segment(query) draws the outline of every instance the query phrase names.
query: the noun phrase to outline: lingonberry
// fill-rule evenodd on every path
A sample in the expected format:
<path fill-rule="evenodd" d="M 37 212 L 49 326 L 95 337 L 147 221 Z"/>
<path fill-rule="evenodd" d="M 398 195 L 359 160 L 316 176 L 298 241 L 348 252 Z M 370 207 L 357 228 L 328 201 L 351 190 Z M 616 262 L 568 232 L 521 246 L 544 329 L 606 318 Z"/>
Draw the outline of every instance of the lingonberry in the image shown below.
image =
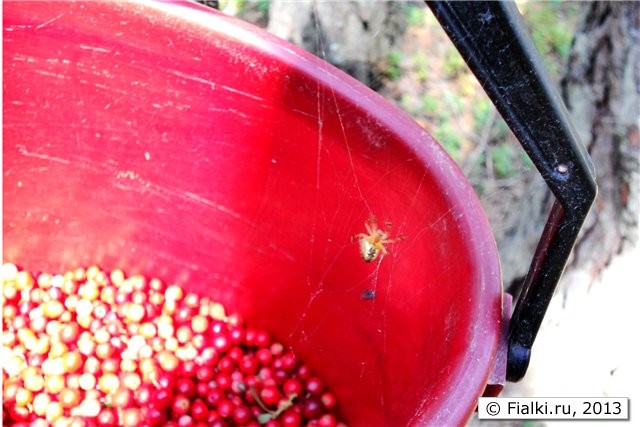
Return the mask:
<path fill-rule="evenodd" d="M 259 364 L 257 358 L 254 356 L 244 356 L 240 361 L 239 366 L 240 370 L 245 374 L 253 374 L 258 371 Z"/>
<path fill-rule="evenodd" d="M 207 419 L 209 415 L 209 409 L 206 403 L 199 399 L 195 400 L 191 406 L 191 415 L 194 420 L 199 421 L 203 421 Z"/>
<path fill-rule="evenodd" d="M 322 392 L 324 388 L 323 382 L 320 379 L 316 377 L 310 377 L 306 382 L 305 387 L 306 391 L 313 395 L 320 395 Z"/>
<path fill-rule="evenodd" d="M 296 379 L 287 379 L 284 383 L 282 387 L 285 394 L 288 395 L 296 394 L 297 395 L 301 395 L 303 388 L 303 386 L 301 382 Z"/>
<path fill-rule="evenodd" d="M 191 322 L 191 320 L 195 313 L 195 311 L 193 308 L 186 306 L 181 306 L 177 311 L 175 315 L 175 319 L 178 324 L 192 323 Z"/>
<path fill-rule="evenodd" d="M 186 396 L 180 394 L 175 396 L 173 403 L 171 407 L 172 413 L 175 416 L 180 417 L 189 413 L 191 405 L 190 399 Z"/>
<path fill-rule="evenodd" d="M 220 304 L 155 279 L 148 280 L 141 276 L 125 277 L 123 271 L 115 270 L 108 274 L 94 266 L 54 276 L 42 273 L 35 277 L 21 270 L 3 267 L 3 328 L 2 345 L 14 355 L 3 362 L 3 423 L 16 426 L 91 427 L 125 426 L 160 427 L 250 426 L 255 427 L 340 426 L 333 412 L 336 399 L 311 372 L 308 366 L 300 363 L 293 352 L 271 339 L 267 331 L 247 328 L 239 316 L 227 314 Z"/>
<path fill-rule="evenodd" d="M 252 415 L 250 409 L 243 405 L 239 405 L 234 408 L 232 415 L 233 420 L 239 425 L 245 425 L 249 422 Z"/>
<path fill-rule="evenodd" d="M 318 427 L 335 427 L 337 423 L 337 421 L 334 415 L 332 414 L 323 414 L 318 420 Z"/>
<path fill-rule="evenodd" d="M 121 424 L 125 427 L 136 427 L 140 425 L 142 420 L 142 416 L 140 408 L 128 408 L 123 411 L 121 417 Z"/>
<path fill-rule="evenodd" d="M 193 293 L 190 292 L 185 295 L 183 301 L 184 305 L 192 309 L 194 309 L 199 308 L 200 304 L 200 298 L 197 294 Z"/>
<path fill-rule="evenodd" d="M 273 362 L 273 358 L 272 354 L 270 350 L 265 348 L 261 348 L 255 353 L 255 357 L 260 364 L 264 366 L 268 366 L 269 365 Z"/>
<path fill-rule="evenodd" d="M 174 400 L 174 395 L 173 391 L 169 388 L 160 388 L 155 391 L 152 398 L 151 405 L 160 409 L 164 409 L 170 407 Z"/>
<path fill-rule="evenodd" d="M 134 391 L 134 395 L 136 404 L 141 407 L 147 407 L 153 399 L 155 392 L 155 388 L 150 384 L 141 384 L 139 388 Z"/>
<path fill-rule="evenodd" d="M 307 418 L 312 419 L 319 417 L 322 414 L 323 410 L 322 404 L 319 398 L 312 396 L 305 400 L 303 406 L 303 413 Z"/>
<path fill-rule="evenodd" d="M 186 377 L 193 377 L 196 373 L 198 369 L 199 366 L 192 360 L 186 360 L 188 361 L 183 361 L 180 365 L 178 369 L 178 375 Z"/>
<path fill-rule="evenodd" d="M 206 396 L 206 400 L 208 404 L 212 407 L 217 407 L 220 401 L 224 399 L 224 395 L 221 389 L 214 388 L 210 389 Z"/>
<path fill-rule="evenodd" d="M 227 373 L 221 372 L 216 376 L 215 380 L 217 388 L 221 390 L 229 390 L 231 386 L 231 378 Z"/>
<path fill-rule="evenodd" d="M 214 365 L 219 361 L 218 353 L 213 346 L 206 346 L 201 349 L 201 353 L 199 357 L 200 361 L 203 365 Z"/>
<path fill-rule="evenodd" d="M 123 386 L 120 386 L 111 396 L 110 402 L 113 407 L 122 409 L 127 408 L 133 404 L 134 400 L 133 393 L 130 389 Z"/>
<path fill-rule="evenodd" d="M 227 335 L 226 334 L 222 334 L 215 337 L 212 344 L 218 353 L 225 353 L 230 349 L 232 344 Z"/>
<path fill-rule="evenodd" d="M 335 407 L 336 403 L 336 399 L 334 394 L 330 392 L 324 392 L 320 397 L 321 401 L 323 405 L 327 410 L 331 410 Z"/>
<path fill-rule="evenodd" d="M 306 380 L 310 378 L 311 376 L 311 371 L 308 365 L 302 364 L 298 367 L 297 372 L 297 377 L 301 380 Z"/>
<path fill-rule="evenodd" d="M 276 343 L 272 343 L 269 348 L 273 356 L 279 356 L 283 353 L 284 349 L 284 346 L 280 343 L 274 342 Z"/>
<path fill-rule="evenodd" d="M 185 396 L 188 398 L 194 397 L 196 394 L 196 385 L 192 379 L 188 377 L 181 377 L 183 378 L 178 378 L 175 384 L 175 389 L 177 393 Z"/>
<path fill-rule="evenodd" d="M 281 415 L 280 420 L 282 424 L 282 427 L 300 427 L 302 423 L 302 416 L 295 411 L 288 409 Z"/>
<path fill-rule="evenodd" d="M 203 365 L 198 367 L 195 374 L 198 381 L 203 382 L 208 382 L 214 378 L 215 374 L 214 368 L 212 366 L 208 365 Z"/>
<path fill-rule="evenodd" d="M 231 401 L 226 399 L 221 399 L 223 400 L 219 401 L 217 410 L 220 416 L 224 418 L 229 418 L 232 414 L 234 409 L 234 405 Z"/>
<path fill-rule="evenodd" d="M 79 405 L 80 399 L 80 393 L 77 389 L 71 388 L 64 388 L 60 393 L 58 399 L 63 408 L 73 408 Z"/>
<path fill-rule="evenodd" d="M 154 427 L 163 425 L 167 419 L 167 414 L 166 410 L 153 406 L 148 406 L 145 414 L 145 418 L 150 425 Z"/>
<path fill-rule="evenodd" d="M 189 415 L 183 415 L 178 418 L 178 426 L 181 427 L 192 427 L 194 426 L 194 422 L 193 418 Z"/>
<path fill-rule="evenodd" d="M 297 359 L 295 355 L 291 352 L 287 352 L 289 353 L 284 354 L 281 359 L 282 363 L 282 369 L 284 369 L 288 371 L 291 371 L 296 368 L 297 364 Z"/>
<path fill-rule="evenodd" d="M 234 345 L 238 345 L 242 344 L 245 340 L 246 335 L 244 331 L 241 327 L 232 327 L 230 328 L 229 329 L 229 336 L 231 341 Z"/>
<path fill-rule="evenodd" d="M 219 371 L 226 373 L 231 373 L 235 368 L 235 364 L 232 359 L 227 356 L 223 356 L 219 361 L 217 367 Z"/>
<path fill-rule="evenodd" d="M 260 398 L 263 403 L 268 406 L 276 406 L 280 400 L 281 395 L 277 387 L 273 386 L 268 386 L 261 389 L 259 395 Z"/>
<path fill-rule="evenodd" d="M 228 427 L 228 425 L 222 418 L 218 417 L 212 419 L 210 419 L 207 424 L 211 427 Z"/>
<path fill-rule="evenodd" d="M 210 388 L 208 382 L 198 382 L 196 385 L 196 395 L 199 397 L 205 398 Z"/>
<path fill-rule="evenodd" d="M 274 373 L 273 378 L 277 381 L 275 382 L 281 383 L 285 381 L 289 376 L 288 372 L 283 369 L 277 369 Z"/>

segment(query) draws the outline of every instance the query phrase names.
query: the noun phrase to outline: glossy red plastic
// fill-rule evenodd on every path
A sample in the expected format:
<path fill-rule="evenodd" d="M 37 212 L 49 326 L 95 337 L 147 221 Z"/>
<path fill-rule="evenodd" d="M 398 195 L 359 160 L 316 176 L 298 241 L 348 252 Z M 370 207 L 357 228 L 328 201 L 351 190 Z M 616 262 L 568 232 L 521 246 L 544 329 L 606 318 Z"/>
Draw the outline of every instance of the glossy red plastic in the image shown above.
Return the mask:
<path fill-rule="evenodd" d="M 502 293 L 496 247 L 481 206 L 464 176 L 436 142 L 413 121 L 377 95 L 338 70 L 264 31 L 196 5 L 134 2 L 40 2 L 4 2 L 4 121 L 3 134 L 4 200 L 3 237 L 4 258 L 27 269 L 53 272 L 93 263 L 160 278 L 213 297 L 294 348 L 337 394 L 341 415 L 351 426 L 448 425 L 466 423 L 487 382 L 497 353 L 501 324 Z M 365 232 L 365 221 L 374 214 L 382 227 L 391 222 L 390 236 L 405 238 L 387 246 L 388 255 L 364 263 L 354 235 Z"/>

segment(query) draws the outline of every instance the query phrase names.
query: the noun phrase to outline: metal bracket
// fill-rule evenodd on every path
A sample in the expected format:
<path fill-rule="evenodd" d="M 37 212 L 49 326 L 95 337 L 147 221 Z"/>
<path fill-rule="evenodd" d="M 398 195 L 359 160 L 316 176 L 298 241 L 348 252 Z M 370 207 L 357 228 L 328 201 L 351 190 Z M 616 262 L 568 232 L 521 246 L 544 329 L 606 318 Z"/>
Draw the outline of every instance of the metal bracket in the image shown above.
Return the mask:
<path fill-rule="evenodd" d="M 518 381 L 523 377 L 528 367 L 532 346 L 550 301 L 584 221 L 595 198 L 597 190 L 593 165 L 585 148 L 579 141 L 563 102 L 551 83 L 536 49 L 524 25 L 514 2 L 472 1 L 426 1 L 428 5 L 512 131 L 518 139 L 556 198 L 535 253 L 511 319 L 507 361 L 507 380 Z"/>

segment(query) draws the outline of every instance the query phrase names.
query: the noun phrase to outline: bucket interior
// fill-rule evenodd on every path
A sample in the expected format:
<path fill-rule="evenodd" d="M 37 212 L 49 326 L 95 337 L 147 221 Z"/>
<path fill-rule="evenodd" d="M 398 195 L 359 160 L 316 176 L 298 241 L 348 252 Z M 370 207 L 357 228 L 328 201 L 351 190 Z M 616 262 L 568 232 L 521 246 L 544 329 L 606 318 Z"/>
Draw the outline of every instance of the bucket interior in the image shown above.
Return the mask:
<path fill-rule="evenodd" d="M 468 182 L 438 144 L 420 127 L 373 92 L 327 64 L 254 27 L 197 6 L 142 3 L 9 2 L 4 4 L 3 259 L 30 270 L 54 272 L 94 264 L 159 278 L 212 297 L 257 327 L 263 327 L 298 353 L 337 395 L 342 417 L 352 426 L 465 423 L 485 385 L 497 350 L 501 316 L 502 294 L 496 249 L 485 216 Z M 365 232 L 365 222 L 375 214 L 382 229 L 389 221 L 391 238 L 403 238 L 387 246 L 388 254 L 366 263 L 353 236 Z"/>

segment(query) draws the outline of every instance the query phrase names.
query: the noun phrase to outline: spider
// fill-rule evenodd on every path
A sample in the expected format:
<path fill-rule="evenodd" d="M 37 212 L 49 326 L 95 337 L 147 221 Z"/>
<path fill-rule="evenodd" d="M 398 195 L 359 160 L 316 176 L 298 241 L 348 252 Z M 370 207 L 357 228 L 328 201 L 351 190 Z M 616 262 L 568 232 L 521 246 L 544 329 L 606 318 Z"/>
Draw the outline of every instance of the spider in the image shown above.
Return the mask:
<path fill-rule="evenodd" d="M 367 233 L 360 233 L 354 236 L 354 239 L 358 238 L 361 256 L 365 262 L 373 262 L 381 253 L 384 255 L 388 254 L 385 245 L 395 243 L 404 239 L 404 237 L 399 237 L 395 239 L 389 239 L 388 229 L 390 228 L 391 223 L 386 223 L 385 231 L 378 228 L 377 220 L 375 216 L 371 216 L 365 223 L 365 226 Z"/>

